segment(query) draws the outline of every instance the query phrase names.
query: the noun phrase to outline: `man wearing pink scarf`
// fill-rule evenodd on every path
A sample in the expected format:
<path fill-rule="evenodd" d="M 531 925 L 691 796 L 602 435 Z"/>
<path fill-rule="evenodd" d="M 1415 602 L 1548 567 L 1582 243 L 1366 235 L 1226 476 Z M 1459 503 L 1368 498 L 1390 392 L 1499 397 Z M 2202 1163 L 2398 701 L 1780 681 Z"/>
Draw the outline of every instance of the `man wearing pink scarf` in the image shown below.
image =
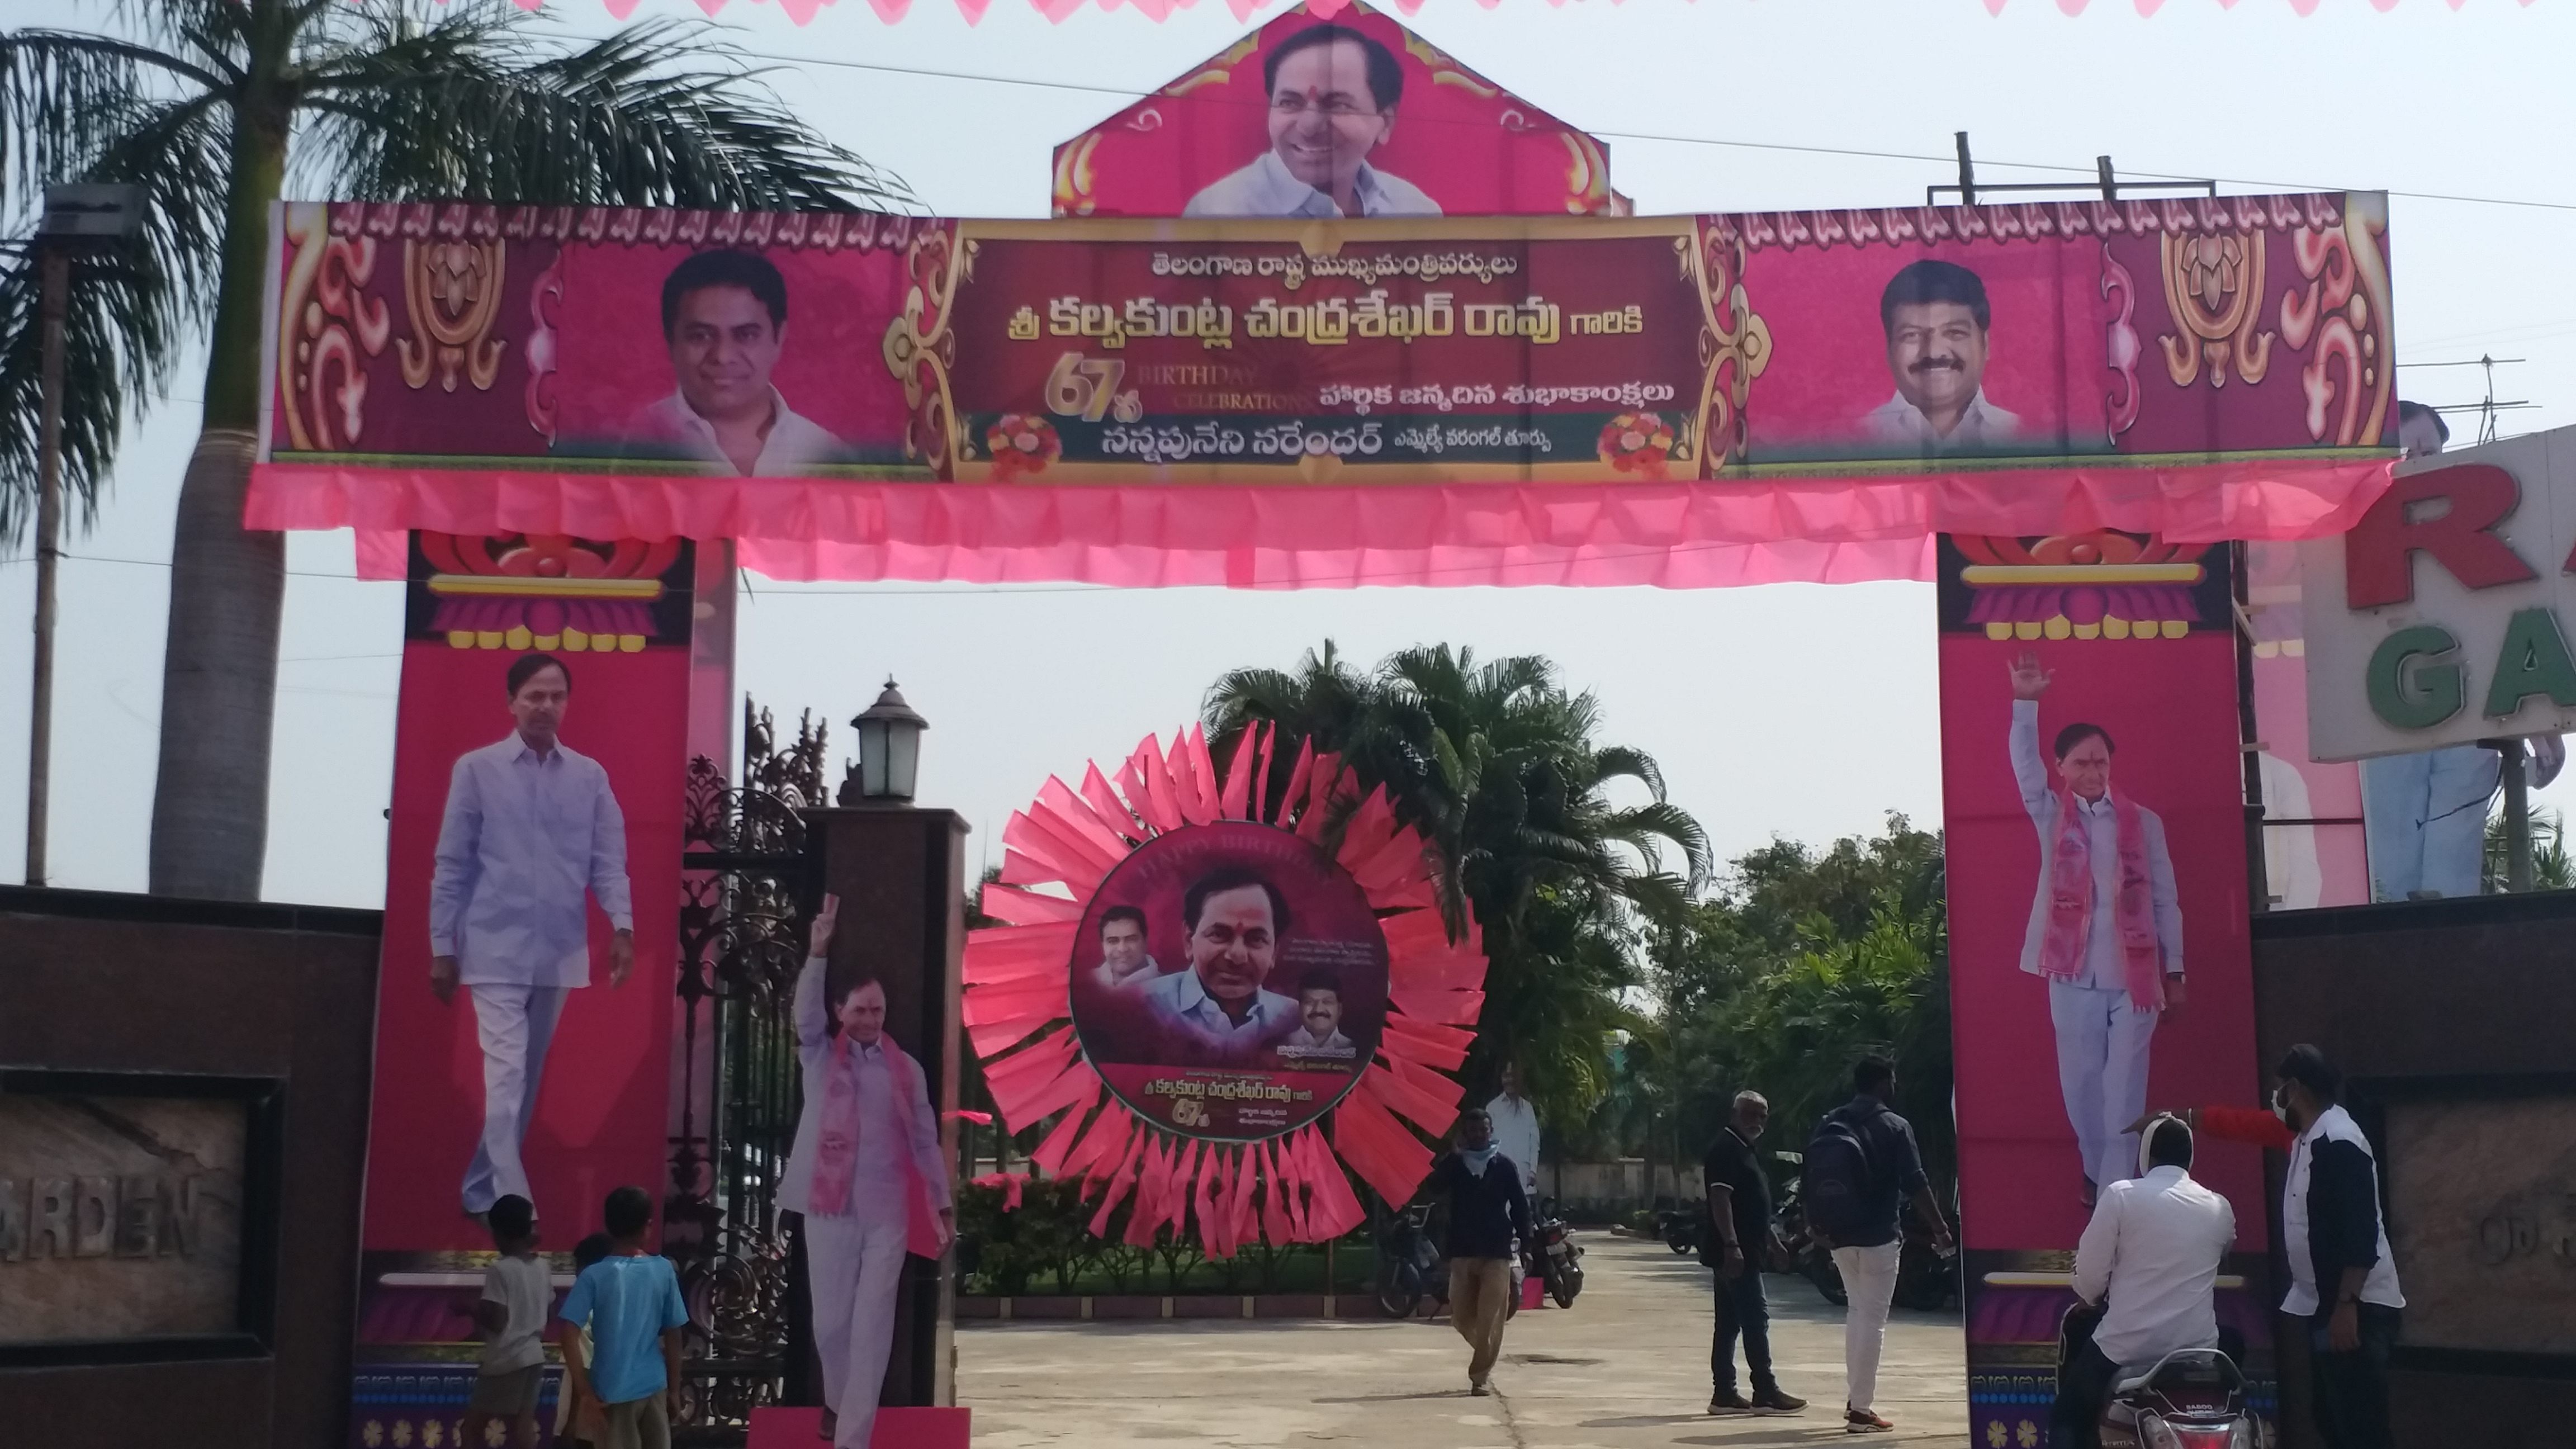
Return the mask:
<path fill-rule="evenodd" d="M 936 1260 L 955 1236 L 947 1166 L 921 1066 L 885 1034 L 886 992 L 882 982 L 865 974 L 833 996 L 827 1013 L 826 958 L 837 915 L 838 897 L 827 896 L 810 932 L 809 957 L 798 980 L 794 1008 L 803 1071 L 804 1105 L 777 1201 L 781 1210 L 802 1213 L 816 1349 L 824 1377 L 824 1433 L 838 1449 L 867 1449 L 891 1348 L 898 1288 L 907 1252 Z"/>
<path fill-rule="evenodd" d="M 2160 1017 L 2184 1004 L 2183 933 L 2174 874 L 2160 817 L 2110 787 L 2113 741 L 2101 726 L 2079 722 L 2061 728 L 2053 745 L 2059 786 L 2053 789 L 2039 752 L 2039 701 L 2053 678 L 2027 650 L 2009 665 L 2014 702 L 2009 741 L 2014 773 L 2040 843 L 2039 881 L 2021 959 L 2021 970 L 2047 979 L 2063 1098 L 2083 1164 L 2082 1202 L 2091 1208 L 2100 1186 L 2131 1177 L 2137 1161 L 2137 1140 L 2127 1129 L 2144 1115 L 2152 1037 Z"/>

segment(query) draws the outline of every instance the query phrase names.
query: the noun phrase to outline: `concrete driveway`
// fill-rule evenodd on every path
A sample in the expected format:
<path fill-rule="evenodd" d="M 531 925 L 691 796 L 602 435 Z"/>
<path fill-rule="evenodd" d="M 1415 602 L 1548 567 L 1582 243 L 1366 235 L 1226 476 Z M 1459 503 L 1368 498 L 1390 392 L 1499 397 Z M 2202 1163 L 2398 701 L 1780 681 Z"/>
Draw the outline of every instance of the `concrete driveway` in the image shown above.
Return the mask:
<path fill-rule="evenodd" d="M 1587 1287 L 1572 1310 L 1523 1311 L 1510 1325 L 1491 1398 L 1468 1396 L 1464 1345 L 1444 1318 L 1436 1321 L 1192 1321 L 997 1323 L 962 1326 L 957 1336 L 959 1401 L 972 1407 L 976 1449 L 1121 1449 L 1147 1442 L 1179 1449 L 1296 1449 L 1325 1443 L 1360 1449 L 1669 1449 L 1673 1446 L 1792 1445 L 1843 1441 L 1841 1316 L 1800 1279 L 1768 1279 L 1775 1363 L 1784 1388 L 1813 1402 L 1795 1417 L 1711 1418 L 1702 1412 L 1709 1398 L 1710 1273 L 1653 1242 L 1585 1232 Z M 1888 1332 L 1877 1407 L 1899 1430 L 1859 1442 L 1967 1446 L 1962 1333 L 1956 1318 L 1897 1311 Z"/>

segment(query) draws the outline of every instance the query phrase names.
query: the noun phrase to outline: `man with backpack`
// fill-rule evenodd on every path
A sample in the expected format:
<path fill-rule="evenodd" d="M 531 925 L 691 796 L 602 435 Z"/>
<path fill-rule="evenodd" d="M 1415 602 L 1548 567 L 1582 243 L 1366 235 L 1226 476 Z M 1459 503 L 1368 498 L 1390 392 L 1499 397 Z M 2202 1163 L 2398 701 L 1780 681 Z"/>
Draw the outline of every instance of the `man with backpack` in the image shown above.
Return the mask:
<path fill-rule="evenodd" d="M 1930 1188 L 1910 1124 L 1888 1106 L 1895 1088 L 1894 1066 L 1882 1056 L 1865 1056 L 1854 1069 L 1855 1098 L 1825 1116 L 1804 1153 L 1802 1197 L 1811 1232 L 1830 1248 L 1847 1293 L 1845 1344 L 1848 1394 L 1845 1427 L 1852 1434 L 1891 1432 L 1894 1426 L 1873 1410 L 1877 1373 L 1901 1256 L 1900 1196 L 1909 1195 L 1938 1252 L 1948 1252 L 1949 1233 Z"/>

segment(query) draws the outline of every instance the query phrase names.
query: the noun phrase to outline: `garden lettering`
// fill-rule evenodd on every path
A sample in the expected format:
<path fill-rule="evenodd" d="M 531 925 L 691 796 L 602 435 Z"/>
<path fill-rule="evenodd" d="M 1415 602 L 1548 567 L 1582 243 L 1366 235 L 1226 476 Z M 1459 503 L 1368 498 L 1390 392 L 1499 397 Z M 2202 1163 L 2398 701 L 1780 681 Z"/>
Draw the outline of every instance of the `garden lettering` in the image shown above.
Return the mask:
<path fill-rule="evenodd" d="M 2489 464 L 2466 464 L 2399 478 L 2347 536 L 2346 605 L 2355 610 L 2408 602 L 2414 598 L 2413 554 L 2423 551 L 2472 591 L 2531 581 L 2539 576 L 2494 530 L 2520 503 L 2520 485 L 2509 471 Z M 2395 729 L 2430 729 L 2454 717 L 2466 706 L 2471 684 L 2455 635 L 2437 624 L 2421 624 L 2395 631 L 2373 651 L 2367 670 L 2366 691 L 2373 713 Z M 2492 667 L 2482 713 L 2498 719 L 2511 715 L 2532 695 L 2545 694 L 2560 708 L 2576 708 L 2576 662 L 2553 610 L 2536 606 L 2512 614 Z M 2576 554 L 2571 554 L 2561 572 L 2576 572 Z"/>

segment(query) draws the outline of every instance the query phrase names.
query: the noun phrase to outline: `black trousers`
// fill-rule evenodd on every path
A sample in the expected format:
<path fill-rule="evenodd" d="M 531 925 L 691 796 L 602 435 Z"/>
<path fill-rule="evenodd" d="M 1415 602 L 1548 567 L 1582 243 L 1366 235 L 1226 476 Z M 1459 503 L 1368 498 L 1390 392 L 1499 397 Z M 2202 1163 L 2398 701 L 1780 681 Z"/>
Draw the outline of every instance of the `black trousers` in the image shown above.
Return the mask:
<path fill-rule="evenodd" d="M 2098 1420 L 2109 1391 L 2120 1370 L 2088 1339 L 2060 1369 L 2058 1393 L 2051 1413 L 2050 1449 L 2099 1449 Z"/>
<path fill-rule="evenodd" d="M 2391 1449 L 2393 1441 L 2389 1420 L 2388 1364 L 2399 1330 L 2399 1310 L 2375 1304 L 2358 1304 L 2359 1347 L 2341 1353 L 2330 1349 L 2330 1312 L 2320 1312 L 2309 1319 L 2315 1414 L 2321 1434 L 2332 1449 Z"/>
<path fill-rule="evenodd" d="M 1736 1384 L 1734 1359 L 1737 1340 L 1740 1335 L 1753 1393 L 1777 1392 L 1769 1346 L 1767 1304 L 1758 1267 L 1748 1262 L 1740 1275 L 1731 1281 L 1720 1270 L 1715 1281 L 1715 1315 L 1712 1346 L 1712 1385 L 1719 1395 L 1734 1391 Z"/>

